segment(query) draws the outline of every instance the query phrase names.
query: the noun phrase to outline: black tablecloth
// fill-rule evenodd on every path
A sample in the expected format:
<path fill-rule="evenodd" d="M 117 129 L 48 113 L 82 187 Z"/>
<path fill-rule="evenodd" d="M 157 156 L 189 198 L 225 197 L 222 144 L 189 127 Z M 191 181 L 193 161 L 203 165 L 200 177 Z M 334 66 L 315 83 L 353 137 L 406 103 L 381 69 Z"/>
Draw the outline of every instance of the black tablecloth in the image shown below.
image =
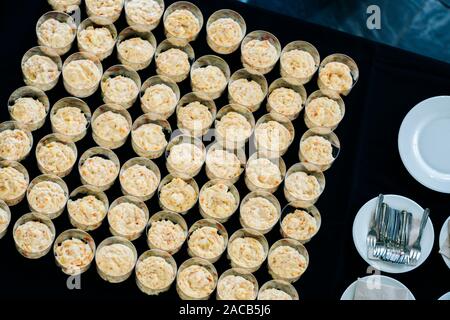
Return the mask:
<path fill-rule="evenodd" d="M 213 11 L 222 8 L 229 8 L 239 11 L 246 19 L 248 31 L 262 29 L 275 33 L 283 46 L 291 41 L 301 39 L 313 43 L 323 57 L 336 52 L 344 53 L 354 58 L 360 68 L 360 79 L 349 96 L 344 98 L 346 105 L 346 116 L 335 132 L 341 141 L 341 153 L 331 169 L 326 172 L 326 189 L 316 205 L 322 214 L 322 226 L 317 236 L 306 246 L 310 255 L 309 269 L 295 285 L 302 299 L 338 299 L 346 287 L 357 278 L 368 274 L 368 266 L 357 253 L 352 240 L 352 222 L 359 208 L 368 200 L 380 193 L 404 195 L 431 209 L 431 216 L 435 229 L 435 243 L 431 255 L 423 265 L 411 272 L 392 276 L 409 287 L 417 299 L 435 299 L 450 289 L 449 271 L 438 252 L 438 233 L 449 212 L 450 196 L 428 190 L 413 179 L 402 165 L 397 148 L 397 135 L 402 119 L 414 105 L 426 98 L 450 93 L 450 65 L 439 62 L 322 27 L 229 1 L 193 1 L 200 6 L 206 20 Z M 122 284 L 110 284 L 100 279 L 93 265 L 81 278 L 81 290 L 67 290 L 66 276 L 56 267 L 52 253 L 36 261 L 23 258 L 15 249 L 11 230 L 0 242 L 0 297 L 81 298 L 133 299 L 138 300 L 175 299 L 177 294 L 174 287 L 167 293 L 150 298 L 139 291 L 132 276 Z M 12 91 L 23 85 L 20 64 L 23 54 L 36 44 L 35 25 L 39 17 L 51 8 L 43 1 L 16 0 L 0 2 L 1 61 L 0 100 L 3 105 L 1 121 L 8 120 L 7 100 Z M 296 138 L 287 154 L 283 157 L 288 167 L 298 162 L 298 145 L 300 137 L 306 129 L 301 115 L 295 122 Z M 199 37 L 193 44 L 196 56 L 213 53 L 206 44 L 204 27 Z M 19 217 L 29 211 L 25 200 L 12 208 L 12 226 Z M 71 227 L 66 212 L 54 221 L 58 234 Z M 106 220 L 101 227 L 92 233 L 97 244 L 110 235 Z M 59 85 L 48 93 L 51 103 L 67 95 L 60 80 Z M 129 141 L 117 153 L 122 163 L 134 155 Z M 31 179 L 39 174 L 34 156 L 22 163 L 28 168 Z M 233 72 L 241 67 L 238 52 L 225 57 Z M 79 155 L 94 144 L 89 131 L 85 139 L 77 143 Z M 78 173 L 75 169 L 65 180 L 71 190 L 80 185 Z M 237 214 L 225 225 L 230 235 L 240 227 Z M 255 274 L 261 285 L 270 279 L 265 265 Z M 34 133 L 35 143 L 43 136 L 51 132 L 48 119 L 46 125 Z M 87 100 L 92 110 L 102 104 L 99 91 Z M 201 218 L 196 207 L 187 214 L 186 219 L 189 225 Z M 122 194 L 117 182 L 107 193 L 111 201 Z M 142 237 L 134 242 L 140 254 L 148 249 L 145 239 Z M 215 265 L 220 273 L 229 268 L 229 261 L 224 257 Z M 143 81 L 155 73 L 154 61 L 151 66 L 140 74 Z M 174 256 L 179 264 L 188 258 L 185 247 Z M 268 236 L 269 245 L 281 237 L 276 227 Z M 148 204 L 151 214 L 159 211 L 156 196 Z M 133 120 L 142 113 L 137 102 L 130 110 Z M 103 62 L 104 69 L 119 62 L 114 55 Z M 159 43 L 163 39 L 163 28 L 160 24 L 154 33 Z M 242 179 L 237 184 L 242 198 L 248 191 Z M 278 65 L 267 77 L 270 82 L 279 77 Z M 317 87 L 315 77 L 306 87 L 308 93 L 313 92 Z M 207 180 L 203 170 L 196 180 L 201 187 Z M 166 171 L 163 158 L 156 161 L 165 177 Z M 123 16 L 116 24 L 119 31 L 127 25 Z M 276 194 L 282 206 L 287 204 L 280 189 Z M 186 80 L 181 86 L 182 95 L 191 90 Z M 228 103 L 225 96 L 215 102 L 219 108 Z M 266 112 L 263 106 L 254 116 L 258 118 Z M 175 115 L 170 121 L 175 127 Z"/>

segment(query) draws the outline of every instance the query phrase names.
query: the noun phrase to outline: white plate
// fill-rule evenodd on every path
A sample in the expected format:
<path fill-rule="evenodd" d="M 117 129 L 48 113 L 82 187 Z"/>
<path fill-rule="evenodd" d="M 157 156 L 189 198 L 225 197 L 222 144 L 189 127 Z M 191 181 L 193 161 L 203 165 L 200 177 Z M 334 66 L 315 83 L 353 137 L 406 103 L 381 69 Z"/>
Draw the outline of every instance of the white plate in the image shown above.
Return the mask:
<path fill-rule="evenodd" d="M 439 248 L 442 246 L 448 235 L 448 222 L 450 219 L 450 217 L 448 217 L 446 221 L 444 223 L 441 229 L 439 239 Z M 450 268 L 450 259 L 446 257 L 443 255 L 441 255 L 448 268 Z"/>
<path fill-rule="evenodd" d="M 445 193 L 450 193 L 450 149 L 449 145 L 450 137 L 450 96 L 437 96 L 423 101 L 418 104 L 408 112 L 401 125 L 398 138 L 398 145 L 400 156 L 404 165 L 410 174 L 419 182 L 425 186 L 433 190 Z"/>
<path fill-rule="evenodd" d="M 444 300 L 449 301 L 450 299 L 450 292 L 447 292 L 447 293 L 441 296 L 438 300 Z"/>
<path fill-rule="evenodd" d="M 414 296 L 408 288 L 400 282 L 392 278 L 382 275 L 370 275 L 360 279 L 368 279 L 371 277 L 377 277 L 381 280 L 381 284 L 393 286 L 394 287 L 403 288 L 407 290 L 409 295 L 408 300 L 415 300 Z M 355 292 L 356 285 L 358 280 L 356 280 L 345 290 L 341 297 L 341 300 L 353 300 Z M 374 278 L 374 281 L 378 281 L 378 279 Z"/>
<path fill-rule="evenodd" d="M 358 252 L 361 256 L 368 264 L 381 271 L 391 273 L 402 273 L 410 271 L 421 265 L 431 253 L 434 241 L 434 229 L 431 221 L 429 218 L 424 230 L 421 242 L 421 247 L 422 253 L 417 264 L 413 266 L 397 264 L 383 261 L 367 259 L 367 248 L 366 239 L 369 228 L 369 224 L 377 202 L 377 197 L 376 197 L 369 201 L 358 211 L 353 224 L 353 241 Z M 406 210 L 413 214 L 413 224 L 418 226 L 424 209 L 415 202 L 405 197 L 397 195 L 384 195 L 384 202 L 396 209 Z M 410 240 L 416 240 L 417 232 L 411 232 L 410 236 Z"/>

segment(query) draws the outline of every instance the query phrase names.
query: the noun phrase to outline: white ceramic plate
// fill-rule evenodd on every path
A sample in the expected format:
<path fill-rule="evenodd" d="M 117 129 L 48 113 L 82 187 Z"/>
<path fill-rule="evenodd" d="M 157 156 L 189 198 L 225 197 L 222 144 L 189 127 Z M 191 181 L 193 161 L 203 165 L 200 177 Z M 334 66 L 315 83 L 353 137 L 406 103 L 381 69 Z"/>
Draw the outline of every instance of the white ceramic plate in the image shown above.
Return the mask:
<path fill-rule="evenodd" d="M 446 300 L 446 301 L 450 300 L 450 292 L 447 292 L 447 293 L 440 297 L 438 300 Z"/>
<path fill-rule="evenodd" d="M 444 223 L 441 229 L 439 239 L 439 247 L 441 247 L 446 239 L 448 235 L 448 221 L 450 220 L 450 216 Z M 450 270 L 450 259 L 442 255 L 441 255 L 444 261 Z"/>
<path fill-rule="evenodd" d="M 408 300 L 415 300 L 415 298 L 409 289 L 404 285 L 400 282 L 392 278 L 382 275 L 370 275 L 360 279 L 367 279 L 371 277 L 379 277 L 379 280 L 380 278 L 382 284 L 400 288 L 403 288 L 407 290 L 409 295 Z M 341 297 L 341 300 L 353 300 L 355 292 L 356 285 L 358 280 L 356 280 L 345 290 Z M 376 279 L 374 279 L 374 281 L 379 281 Z"/>
<path fill-rule="evenodd" d="M 433 190 L 445 193 L 450 193 L 450 149 L 449 145 L 450 137 L 450 96 L 438 96 L 422 101 L 410 110 L 404 119 L 401 125 L 398 138 L 398 145 L 400 156 L 404 165 L 410 174 L 419 182 L 425 186 Z"/>
<path fill-rule="evenodd" d="M 431 253 L 434 241 L 434 229 L 431 221 L 429 218 L 422 235 L 421 244 L 422 253 L 417 264 L 413 266 L 397 264 L 383 261 L 367 259 L 367 248 L 366 239 L 371 218 L 376 206 L 377 201 L 377 197 L 376 197 L 369 201 L 358 211 L 353 224 L 353 241 L 358 252 L 361 256 L 368 264 L 381 271 L 391 273 L 402 273 L 410 271 L 421 265 Z M 396 209 L 406 210 L 413 214 L 413 224 L 418 226 L 424 209 L 415 202 L 405 197 L 397 195 L 384 195 L 384 202 Z M 418 230 L 413 230 L 410 235 L 410 242 L 416 239 Z"/>

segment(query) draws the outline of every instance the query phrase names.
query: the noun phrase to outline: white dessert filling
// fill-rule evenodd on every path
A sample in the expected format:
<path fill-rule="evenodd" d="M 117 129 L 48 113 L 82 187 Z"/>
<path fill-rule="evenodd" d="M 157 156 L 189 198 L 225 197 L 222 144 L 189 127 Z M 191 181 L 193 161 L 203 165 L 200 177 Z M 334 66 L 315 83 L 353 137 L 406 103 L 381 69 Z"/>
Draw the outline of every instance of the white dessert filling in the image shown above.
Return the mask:
<path fill-rule="evenodd" d="M 238 176 L 242 173 L 241 163 L 238 157 L 233 153 L 229 152 L 225 150 L 214 150 L 207 153 L 206 160 L 206 165 L 211 172 L 218 178 L 226 179 L 230 179 L 234 178 Z"/>
<path fill-rule="evenodd" d="M 15 199 L 24 194 L 27 188 L 28 184 L 26 179 L 23 173 L 12 167 L 4 167 L 0 169 L 0 199 L 6 201 Z"/>
<path fill-rule="evenodd" d="M 293 196 L 298 199 L 305 200 L 312 200 L 318 197 L 320 193 L 320 185 L 316 177 L 312 175 L 308 175 L 307 173 L 303 172 L 295 172 L 287 176 L 285 180 L 285 187 L 288 192 Z"/>
<path fill-rule="evenodd" d="M 164 84 L 156 84 L 146 89 L 144 94 L 141 100 L 146 110 L 153 113 L 164 114 L 172 112 L 176 106 L 177 102 L 177 97 L 174 91 L 168 86 Z"/>
<path fill-rule="evenodd" d="M 322 127 L 331 127 L 337 125 L 341 121 L 342 117 L 341 110 L 339 104 L 334 100 L 327 97 L 319 97 L 309 102 L 305 109 L 305 111 L 309 119 L 315 124 Z"/>
<path fill-rule="evenodd" d="M 24 124 L 31 124 L 36 123 L 41 121 L 45 118 L 47 113 L 44 105 L 40 100 L 29 97 L 24 97 L 16 100 L 11 108 L 11 115 L 13 119 Z"/>
<path fill-rule="evenodd" d="M 150 60 L 153 55 L 155 50 L 151 43 L 148 41 L 138 37 L 125 40 L 120 43 L 118 47 L 118 51 L 121 57 L 126 60 L 133 63 L 144 63 Z"/>
<path fill-rule="evenodd" d="M 109 78 L 104 82 L 102 87 L 103 89 L 103 94 L 109 99 L 115 103 L 119 104 L 128 103 L 135 99 L 139 93 L 139 89 L 136 83 L 131 79 L 127 77 L 121 76 L 120 75 L 112 78 Z"/>
<path fill-rule="evenodd" d="M 204 152 L 200 148 L 195 145 L 191 143 L 185 143 L 174 145 L 170 150 L 169 155 L 167 158 L 167 163 L 174 169 L 179 172 L 182 172 L 190 175 L 195 173 L 202 166 L 205 159 Z"/>
<path fill-rule="evenodd" d="M 98 186 L 103 186 L 108 184 L 115 180 L 119 172 L 118 168 L 113 161 L 98 156 L 94 156 L 87 159 L 80 168 L 80 174 L 83 178 L 89 185 Z"/>
<path fill-rule="evenodd" d="M 178 224 L 168 220 L 162 220 L 158 221 L 152 222 L 151 226 L 148 232 L 148 241 L 154 246 L 159 249 L 168 251 L 172 251 L 178 249 L 183 244 L 186 239 L 186 234 L 182 227 Z"/>
<path fill-rule="evenodd" d="M 234 19 L 230 18 L 220 18 L 215 21 L 209 25 L 207 30 L 209 36 L 214 43 L 220 46 L 226 47 L 230 47 L 234 46 L 240 42 L 242 38 L 242 30 L 240 26 Z"/>
<path fill-rule="evenodd" d="M 353 79 L 350 68 L 346 64 L 339 62 L 328 62 L 324 67 L 320 69 L 319 73 L 319 77 L 323 84 L 327 87 L 333 90 L 340 91 L 346 91 L 351 88 L 353 83 Z"/>
<path fill-rule="evenodd" d="M 55 257 L 58 262 L 65 268 L 66 268 L 71 272 L 75 272 L 80 269 L 85 267 L 90 264 L 95 254 L 89 244 L 82 240 L 77 238 L 71 238 L 64 241 L 57 246 L 55 251 L 56 255 Z"/>
<path fill-rule="evenodd" d="M 215 286 L 215 282 L 213 274 L 204 267 L 197 265 L 192 265 L 181 271 L 178 276 L 177 281 L 178 286 L 183 293 L 188 296 L 194 298 L 203 298 L 209 296 L 214 290 Z"/>
<path fill-rule="evenodd" d="M 266 289 L 262 291 L 259 295 L 258 299 L 261 300 L 293 300 L 293 299 L 290 295 L 283 291 L 278 289 L 272 288 L 268 289 Z"/>
<path fill-rule="evenodd" d="M 306 269 L 307 265 L 306 258 L 295 249 L 289 246 L 280 246 L 275 249 L 269 254 L 268 261 L 269 266 L 274 273 L 283 278 L 290 279 L 298 277 L 303 274 Z"/>
<path fill-rule="evenodd" d="M 145 212 L 135 204 L 126 202 L 124 202 L 117 205 L 110 210 L 108 214 L 108 220 L 112 229 L 121 235 L 126 236 L 132 236 L 144 230 L 147 223 L 146 216 Z"/>
<path fill-rule="evenodd" d="M 219 280 L 217 287 L 217 292 L 221 299 L 226 300 L 255 300 L 255 285 L 250 281 L 241 276 L 229 275 Z"/>
<path fill-rule="evenodd" d="M 169 49 L 169 50 L 162 52 L 157 56 L 156 61 L 157 68 L 164 74 L 171 76 L 176 76 L 183 75 L 189 73 L 190 69 L 190 64 L 188 54 L 181 50 L 174 48 Z"/>
<path fill-rule="evenodd" d="M 265 258 L 265 253 L 263 245 L 256 239 L 251 237 L 244 237 L 242 238 L 237 238 L 229 244 L 228 252 L 232 261 L 241 267 L 248 268 L 255 268 L 259 266 L 264 262 Z"/>
<path fill-rule="evenodd" d="M 0 132 L 0 157 L 7 160 L 19 160 L 27 155 L 31 147 L 31 142 L 28 136 L 23 130 L 19 129 L 8 129 Z"/>
<path fill-rule="evenodd" d="M 77 222 L 81 224 L 89 226 L 98 224 L 103 220 L 107 213 L 107 211 L 104 203 L 93 195 L 88 195 L 74 201 L 70 199 L 67 204 L 68 211 L 70 216 Z"/>
<path fill-rule="evenodd" d="M 56 63 L 49 57 L 36 54 L 30 57 L 23 65 L 23 71 L 26 78 L 31 81 L 42 84 L 46 84 L 55 81 L 59 76 L 60 72 Z"/>
<path fill-rule="evenodd" d="M 237 205 L 235 196 L 229 191 L 229 187 L 225 184 L 221 183 L 218 183 L 208 188 L 205 189 L 200 193 L 199 202 L 203 210 L 210 216 L 214 218 L 226 218 L 232 215 L 235 210 Z"/>
<path fill-rule="evenodd" d="M 127 245 L 121 244 L 116 243 L 102 247 L 97 251 L 96 260 L 97 265 L 99 269 L 105 273 L 110 276 L 120 276 L 124 275 L 132 270 L 134 266 L 135 262 L 135 257 L 133 252 Z"/>
<path fill-rule="evenodd" d="M 159 180 L 154 172 L 145 166 L 143 165 L 135 164 L 122 172 L 120 177 L 121 185 L 126 191 L 132 195 L 137 196 L 146 196 L 154 192 L 158 186 Z"/>
<path fill-rule="evenodd" d="M 326 165 L 330 163 L 334 160 L 332 152 L 333 150 L 331 143 L 326 139 L 320 136 L 310 136 L 300 143 L 300 149 L 303 155 L 307 161 L 315 164 L 322 165 Z"/>
<path fill-rule="evenodd" d="M 130 131 L 131 130 L 130 125 L 125 117 L 121 114 L 116 112 L 110 111 L 106 111 L 98 116 L 93 122 L 93 129 L 98 136 L 103 139 L 107 141 L 114 142 L 120 141 L 126 138 Z"/>
<path fill-rule="evenodd" d="M 10 218 L 8 214 L 4 209 L 0 208 L 0 232 L 2 232 L 6 229 L 9 224 L 10 220 Z"/>
<path fill-rule="evenodd" d="M 305 240 L 310 239 L 312 235 L 316 233 L 318 227 L 315 218 L 303 210 L 297 209 L 295 211 L 286 215 L 282 222 L 282 228 L 285 234 L 289 237 L 298 240 Z"/>
<path fill-rule="evenodd" d="M 275 47 L 270 41 L 266 40 L 259 40 L 255 39 L 248 42 L 243 46 L 242 53 L 243 59 L 250 65 L 254 67 L 264 68 L 269 67 L 273 65 L 277 62 L 278 58 L 278 53 Z"/>
<path fill-rule="evenodd" d="M 252 133 L 252 126 L 248 120 L 242 115 L 236 112 L 231 111 L 224 115 L 221 119 L 216 122 L 216 129 L 220 135 L 228 141 L 235 142 L 243 141 L 249 138 Z"/>
<path fill-rule="evenodd" d="M 145 151 L 158 151 L 164 149 L 167 145 L 167 141 L 162 127 L 156 124 L 149 123 L 143 125 L 132 131 L 132 138 L 135 144 L 141 149 Z"/>
<path fill-rule="evenodd" d="M 78 135 L 83 133 L 87 129 L 88 122 L 84 113 L 80 109 L 76 107 L 72 107 L 68 106 L 57 110 L 55 114 L 51 118 L 52 124 L 56 131 L 65 135 Z"/>
<path fill-rule="evenodd" d="M 264 123 L 258 125 L 255 130 L 255 138 L 257 147 L 265 150 L 269 150 L 276 151 L 280 152 L 288 148 L 293 138 L 289 130 L 285 126 L 280 123 L 276 121 L 271 120 Z"/>
<path fill-rule="evenodd" d="M 163 289 L 169 286 L 172 282 L 175 277 L 175 273 L 172 266 L 167 262 L 164 258 L 156 256 L 149 256 L 143 260 L 138 262 L 136 266 L 136 274 L 137 278 L 144 286 L 154 290 Z"/>
<path fill-rule="evenodd" d="M 44 22 L 38 27 L 37 31 L 37 35 L 43 45 L 53 48 L 62 48 L 70 45 L 74 38 L 75 34 L 75 30 L 67 23 L 58 21 L 52 17 Z"/>
<path fill-rule="evenodd" d="M 197 193 L 194 188 L 183 180 L 179 178 L 174 178 L 173 180 L 162 187 L 160 193 L 160 200 L 164 206 L 170 210 L 177 212 L 182 212 L 186 211 L 192 207 L 195 203 L 197 199 Z"/>
<path fill-rule="evenodd" d="M 309 77 L 314 73 L 316 69 L 316 65 L 315 61 L 313 57 L 309 52 L 303 50 L 296 49 L 285 52 L 281 55 L 280 62 L 283 68 L 289 76 L 297 78 L 305 78 Z"/>
<path fill-rule="evenodd" d="M 268 98 L 269 103 L 271 108 L 276 112 L 281 114 L 287 117 L 291 117 L 299 113 L 302 107 L 302 102 L 303 104 L 302 98 L 299 93 L 298 93 L 292 89 L 288 88 L 281 87 L 272 91 Z"/>
<path fill-rule="evenodd" d="M 55 141 L 50 141 L 52 142 L 45 143 L 39 146 L 36 156 L 39 163 L 46 171 L 56 173 L 64 172 L 69 169 L 73 166 L 76 160 L 76 156 L 73 150 L 67 145 L 61 142 Z"/>
<path fill-rule="evenodd" d="M 52 244 L 53 240 L 53 236 L 52 232 L 49 227 L 45 224 L 37 221 L 29 221 L 17 227 L 14 234 L 14 238 L 19 248 L 24 251 L 28 253 L 37 253 L 41 252 L 45 250 Z"/>
<path fill-rule="evenodd" d="M 126 13 L 129 19 L 131 19 L 134 23 L 138 24 L 147 25 L 151 25 L 157 22 L 161 17 L 163 13 L 163 9 L 157 1 L 151 0 L 130 0 L 126 5 Z"/>
<path fill-rule="evenodd" d="M 268 200 L 262 197 L 256 197 L 248 199 L 241 207 L 240 214 L 243 221 L 247 226 L 253 229 L 258 230 L 266 230 L 274 226 L 278 220 L 279 213 L 276 207 Z"/>
<path fill-rule="evenodd" d="M 242 78 L 243 79 L 238 79 L 230 83 L 229 88 L 229 92 L 232 98 L 238 103 L 244 106 L 253 106 L 259 104 L 264 98 L 264 93 L 261 87 L 257 82 L 253 80 L 249 80 Z"/>
<path fill-rule="evenodd" d="M 168 33 L 178 38 L 182 38 L 187 39 L 194 37 L 200 30 L 200 23 L 198 19 L 191 11 L 184 9 L 178 9 L 168 15 L 165 20 L 164 23 L 165 28 Z"/>
<path fill-rule="evenodd" d="M 192 85 L 195 90 L 193 91 L 198 91 L 208 93 L 213 93 L 223 91 L 227 85 L 227 79 L 225 75 L 221 69 L 215 66 L 209 65 L 209 66 L 197 68 L 191 72 Z"/>
<path fill-rule="evenodd" d="M 74 11 L 80 5 L 81 1 L 82 0 L 49 0 L 49 4 L 56 10 L 60 11 L 69 12 Z"/>
<path fill-rule="evenodd" d="M 43 181 L 38 183 L 32 187 L 28 194 L 28 201 L 31 207 L 40 213 L 49 214 L 56 212 L 62 209 L 66 205 L 67 196 L 65 192 L 62 187 L 58 184 L 54 182 L 50 181 Z"/>
<path fill-rule="evenodd" d="M 248 161 L 246 170 L 246 174 L 249 180 L 258 187 L 265 188 L 272 188 L 278 186 L 283 180 L 279 167 L 273 163 L 269 159 L 263 158 L 253 159 Z"/>
<path fill-rule="evenodd" d="M 189 249 L 197 256 L 206 259 L 212 259 L 217 257 L 222 254 L 225 249 L 225 240 L 223 236 L 221 236 L 216 228 L 207 226 L 205 226 L 195 230 L 190 236 L 188 242 Z"/>
<path fill-rule="evenodd" d="M 88 26 L 86 29 L 82 30 L 78 33 L 78 41 L 80 46 L 85 50 L 94 54 L 99 55 L 104 53 L 111 49 L 115 45 L 115 41 L 109 29 L 105 27 L 100 27 L 96 28 L 92 26 Z"/>
<path fill-rule="evenodd" d="M 182 127 L 191 131 L 194 132 L 200 133 L 207 128 L 211 126 L 213 119 L 212 115 L 207 106 L 204 105 L 197 101 L 190 103 L 183 107 L 179 109 L 177 116 L 180 123 Z"/>
<path fill-rule="evenodd" d="M 63 72 L 63 76 L 65 81 L 71 86 L 78 89 L 86 89 L 91 88 L 97 85 L 101 79 L 101 74 L 99 69 L 93 61 L 89 60 L 74 60 L 69 63 L 64 67 Z"/>
<path fill-rule="evenodd" d="M 86 0 L 86 5 L 93 14 L 97 16 L 105 17 L 109 17 L 113 16 L 120 15 L 123 5 L 123 0 Z"/>

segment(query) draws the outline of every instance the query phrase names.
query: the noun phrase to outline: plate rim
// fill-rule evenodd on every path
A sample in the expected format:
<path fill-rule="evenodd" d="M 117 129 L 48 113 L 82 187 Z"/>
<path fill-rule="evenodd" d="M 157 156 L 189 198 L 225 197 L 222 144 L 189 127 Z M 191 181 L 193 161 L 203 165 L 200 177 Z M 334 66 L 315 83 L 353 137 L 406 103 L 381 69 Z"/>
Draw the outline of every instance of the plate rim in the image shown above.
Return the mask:
<path fill-rule="evenodd" d="M 424 106 L 428 102 L 433 100 L 448 99 L 450 103 L 450 95 L 441 95 L 437 96 L 431 97 L 417 103 L 414 107 L 410 109 L 403 119 L 399 129 L 397 141 L 399 154 L 402 162 L 404 166 L 410 175 L 418 182 L 427 188 L 441 193 L 450 194 L 450 182 L 448 187 L 442 187 L 432 183 L 433 179 L 429 180 L 424 179 L 422 175 L 418 175 L 416 170 L 410 166 L 407 161 L 405 154 L 407 148 L 401 142 L 404 135 L 403 133 L 407 124 L 408 118 L 415 112 Z"/>

